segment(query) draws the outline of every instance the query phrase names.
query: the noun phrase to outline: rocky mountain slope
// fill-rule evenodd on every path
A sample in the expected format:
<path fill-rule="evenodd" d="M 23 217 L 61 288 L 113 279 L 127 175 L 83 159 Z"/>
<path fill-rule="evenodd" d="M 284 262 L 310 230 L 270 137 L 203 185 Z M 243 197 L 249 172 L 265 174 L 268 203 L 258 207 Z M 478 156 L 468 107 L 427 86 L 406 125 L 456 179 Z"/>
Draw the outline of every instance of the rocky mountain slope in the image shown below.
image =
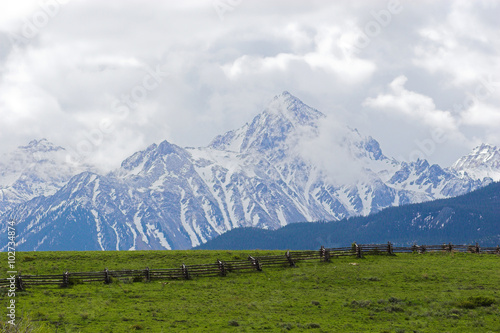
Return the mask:
<path fill-rule="evenodd" d="M 265 230 L 253 228 L 241 228 L 230 231 L 198 247 L 198 249 L 239 250 L 256 249 L 317 249 L 321 246 L 332 247 L 349 246 L 353 240 L 361 244 L 372 243 L 384 243 L 390 241 L 397 246 L 452 243 L 457 244 L 473 244 L 478 243 L 482 246 L 488 246 L 492 247 L 500 245 L 500 224 L 498 218 L 500 214 L 500 183 L 496 182 L 470 193 L 457 197 L 416 204 L 388 208 L 378 213 L 365 217 L 358 217 L 343 221 L 327 223 L 297 223 L 275 230 Z"/>
<path fill-rule="evenodd" d="M 471 153 L 461 158 L 450 167 L 461 175 L 467 175 L 475 179 L 491 178 L 496 181 L 500 181 L 500 148 L 486 144 L 482 144 L 474 149 Z"/>
<path fill-rule="evenodd" d="M 37 197 L 16 206 L 2 215 L 2 220 L 14 219 L 18 222 L 19 250 L 85 250 L 184 249 L 199 245 L 216 236 L 238 227 L 254 227 L 264 229 L 274 229 L 296 222 L 327 220 L 336 221 L 353 216 L 373 214 L 387 207 L 456 196 L 489 184 L 497 174 L 495 165 L 480 174 L 466 171 L 481 168 L 479 164 L 456 164 L 451 168 L 442 168 L 422 160 L 410 163 L 399 162 L 384 155 L 377 141 L 345 126 L 334 124 L 320 112 L 306 105 L 287 91 L 276 97 L 252 122 L 217 137 L 205 148 L 182 148 L 166 141 L 134 154 L 124 161 L 120 168 L 106 175 L 100 175 L 86 171 L 74 176 L 58 190 L 43 192 L 44 197 Z M 465 160 L 474 161 L 475 150 Z"/>

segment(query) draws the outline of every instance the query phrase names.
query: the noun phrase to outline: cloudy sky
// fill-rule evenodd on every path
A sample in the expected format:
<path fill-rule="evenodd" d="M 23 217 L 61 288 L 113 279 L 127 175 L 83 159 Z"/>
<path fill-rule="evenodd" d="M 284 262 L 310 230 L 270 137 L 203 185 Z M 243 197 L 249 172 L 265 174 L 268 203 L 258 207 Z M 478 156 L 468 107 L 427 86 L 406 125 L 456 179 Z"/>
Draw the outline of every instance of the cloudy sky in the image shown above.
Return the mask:
<path fill-rule="evenodd" d="M 45 138 L 66 148 L 74 159 L 98 164 L 103 169 L 115 168 L 128 155 L 151 144 L 167 140 L 181 146 L 205 146 L 216 135 L 238 127 L 251 120 L 275 95 L 287 90 L 308 104 L 335 119 L 377 139 L 386 155 L 406 160 L 422 157 L 446 167 L 482 141 L 500 146 L 500 1 L 301 1 L 199 0 L 175 1 L 21 0 L 0 3 L 0 153 L 9 152 L 33 139 Z"/>

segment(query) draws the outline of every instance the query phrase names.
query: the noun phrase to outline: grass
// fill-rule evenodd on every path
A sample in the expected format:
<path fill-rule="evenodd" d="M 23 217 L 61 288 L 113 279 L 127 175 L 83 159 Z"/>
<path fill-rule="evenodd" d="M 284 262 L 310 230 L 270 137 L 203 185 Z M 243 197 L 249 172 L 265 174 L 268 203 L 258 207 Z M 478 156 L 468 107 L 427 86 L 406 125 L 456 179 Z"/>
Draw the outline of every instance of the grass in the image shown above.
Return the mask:
<path fill-rule="evenodd" d="M 180 280 L 144 282 L 117 281 L 108 285 L 98 283 L 74 285 L 68 288 L 50 287 L 33 287 L 16 295 L 16 315 L 39 330 L 32 332 L 254 332 L 500 332 L 500 256 L 457 253 L 427 253 L 423 254 L 399 254 L 395 256 L 367 256 L 363 259 L 348 258 L 332 259 L 330 263 L 313 262 L 299 263 L 297 268 L 264 268 L 264 272 L 232 273 L 225 277 L 196 278 L 189 281 Z M 65 271 L 91 271 L 107 269 L 131 269 L 179 267 L 181 263 L 194 264 L 245 258 L 250 255 L 283 254 L 275 251 L 138 251 L 134 252 L 35 252 L 17 253 L 17 269 L 27 274 L 61 273 Z M 7 262 L 5 253 L 0 253 L 0 260 Z M 6 295 L 2 295 L 2 302 L 6 303 Z"/>

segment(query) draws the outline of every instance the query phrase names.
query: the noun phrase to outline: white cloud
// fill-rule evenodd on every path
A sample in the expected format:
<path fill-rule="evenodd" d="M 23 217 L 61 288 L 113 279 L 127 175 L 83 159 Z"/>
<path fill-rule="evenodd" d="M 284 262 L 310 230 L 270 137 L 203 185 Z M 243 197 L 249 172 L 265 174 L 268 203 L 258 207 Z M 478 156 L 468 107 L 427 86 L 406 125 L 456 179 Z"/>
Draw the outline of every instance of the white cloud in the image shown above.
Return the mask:
<path fill-rule="evenodd" d="M 494 144 L 500 144 L 499 127 L 493 123 L 500 102 L 494 93 L 456 112 L 453 107 L 474 92 L 483 77 L 500 72 L 497 2 L 475 1 L 401 3 L 403 9 L 388 22 L 380 25 L 374 15 L 388 9 L 386 0 L 337 2 L 322 0 L 307 2 L 301 0 L 260 2 L 256 1 L 231 2 L 233 6 L 221 19 L 212 1 L 201 0 L 184 2 L 146 2 L 137 0 L 83 1 L 64 1 L 59 11 L 24 44 L 11 46 L 9 34 L 20 33 L 25 25 L 43 9 L 39 1 L 3 2 L 0 6 L 0 153 L 11 151 L 35 138 L 45 137 L 57 144 L 74 150 L 107 119 L 113 123 L 114 131 L 103 135 L 103 141 L 94 146 L 87 157 L 106 168 L 119 165 L 122 159 L 136 150 L 165 139 L 182 146 L 206 145 L 217 134 L 240 126 L 251 119 L 276 94 L 288 89 L 308 104 L 374 136 L 389 155 L 411 150 L 418 129 L 440 126 L 462 137 L 464 143 L 433 157 L 438 162 L 447 162 L 468 151 L 472 142 L 489 140 Z M 148 69 L 158 65 L 170 74 L 124 117 L 117 114 L 114 105 L 143 81 Z M 379 24 L 380 30 L 365 47 L 354 49 L 369 24 Z M 387 112 L 364 112 L 363 102 L 384 108 Z M 401 134 L 396 141 L 388 129 L 396 126 Z M 388 81 L 400 76 L 383 94 Z M 403 82 L 402 74 L 409 79 L 405 86 Z"/>
<path fill-rule="evenodd" d="M 335 186 L 339 186 L 343 184 L 351 184 L 360 181 L 366 176 L 358 160 L 356 160 L 350 151 L 350 147 L 344 145 L 344 140 L 353 136 L 353 133 L 346 127 L 338 122 L 334 117 L 330 116 L 320 120 L 317 128 L 306 127 L 297 129 L 295 136 L 290 138 L 288 144 L 295 153 L 303 159 L 315 167 L 317 173 L 317 177 Z"/>
<path fill-rule="evenodd" d="M 317 27 L 314 33 L 308 33 L 306 27 L 301 28 L 296 25 L 290 26 L 288 25 L 285 30 L 285 34 L 278 37 L 293 45 L 294 53 L 280 53 L 273 56 L 255 56 L 243 55 L 233 61 L 222 66 L 225 73 L 232 80 L 255 74 L 269 74 L 279 72 L 293 72 L 298 68 L 306 68 L 306 72 L 322 71 L 347 84 L 356 84 L 369 79 L 376 69 L 376 65 L 371 61 L 357 57 L 347 52 L 343 45 L 347 32 L 342 32 L 341 26 L 333 25 Z M 305 52 L 306 48 L 311 50 Z"/>
<path fill-rule="evenodd" d="M 417 31 L 422 39 L 415 45 L 413 63 L 417 66 L 423 68 L 431 73 L 443 73 L 448 75 L 451 79 L 449 83 L 460 87 L 466 87 L 470 84 L 477 84 L 479 77 L 500 72 L 500 62 L 496 51 L 500 46 L 500 41 L 498 37 L 498 20 L 493 24 L 488 16 L 498 11 L 498 3 L 485 1 L 481 2 L 457 1 L 452 3 L 451 9 L 445 18 L 437 24 L 423 27 Z"/>
<path fill-rule="evenodd" d="M 404 76 L 399 76 L 392 81 L 389 85 L 390 92 L 386 94 L 380 94 L 374 98 L 367 98 L 363 104 L 365 106 L 380 110 L 384 112 L 389 112 L 407 117 L 411 122 L 416 121 L 430 127 L 440 128 L 449 131 L 457 131 L 457 125 L 455 120 L 449 111 L 438 110 L 433 100 L 429 97 L 406 89 L 405 84 L 408 79 Z"/>
<path fill-rule="evenodd" d="M 478 126 L 485 128 L 492 129 L 498 129 L 500 122 L 500 107 L 488 104 L 479 102 L 474 104 L 468 109 L 464 111 L 461 115 L 461 123 L 465 125 Z"/>

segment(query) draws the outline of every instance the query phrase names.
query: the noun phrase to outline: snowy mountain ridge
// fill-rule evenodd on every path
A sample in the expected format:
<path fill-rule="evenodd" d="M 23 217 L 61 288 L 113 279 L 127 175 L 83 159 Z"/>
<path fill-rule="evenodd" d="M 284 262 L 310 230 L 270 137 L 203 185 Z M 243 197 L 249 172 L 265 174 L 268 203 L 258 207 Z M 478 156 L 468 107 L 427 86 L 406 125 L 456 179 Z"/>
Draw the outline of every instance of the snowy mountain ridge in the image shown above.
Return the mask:
<path fill-rule="evenodd" d="M 106 175 L 100 175 L 87 171 L 74 175 L 55 191 L 46 187 L 45 196 L 29 198 L 4 214 L 1 218 L 18 220 L 19 250 L 118 250 L 141 249 L 185 249 L 193 247 L 234 228 L 249 226 L 267 229 L 275 229 L 293 222 L 335 220 L 377 212 L 386 207 L 455 196 L 466 193 L 490 183 L 498 169 L 494 163 L 477 179 L 477 174 L 469 171 L 484 167 L 480 164 L 484 149 L 474 150 L 464 162 L 445 169 L 422 160 L 410 163 L 400 162 L 385 156 L 376 140 L 362 135 L 356 130 L 332 122 L 320 112 L 306 105 L 286 91 L 274 98 L 268 106 L 250 122 L 240 128 L 216 137 L 207 147 L 183 148 L 166 141 L 152 145 L 124 160 L 120 168 Z M 75 171 L 68 169 L 66 176 Z"/>
<path fill-rule="evenodd" d="M 484 143 L 474 149 L 471 153 L 461 158 L 450 167 L 462 175 L 468 174 L 471 177 L 477 179 L 482 179 L 486 177 L 490 177 L 495 181 L 500 181 L 500 148 Z"/>
<path fill-rule="evenodd" d="M 66 163 L 66 152 L 64 148 L 56 146 L 45 139 L 33 140 L 26 146 L 21 146 L 15 151 L 0 158 L 0 215 L 16 205 L 27 201 L 41 195 L 52 195 L 64 185 L 68 182 L 71 177 L 86 170 L 91 170 L 90 166 L 85 165 L 78 167 Z"/>

